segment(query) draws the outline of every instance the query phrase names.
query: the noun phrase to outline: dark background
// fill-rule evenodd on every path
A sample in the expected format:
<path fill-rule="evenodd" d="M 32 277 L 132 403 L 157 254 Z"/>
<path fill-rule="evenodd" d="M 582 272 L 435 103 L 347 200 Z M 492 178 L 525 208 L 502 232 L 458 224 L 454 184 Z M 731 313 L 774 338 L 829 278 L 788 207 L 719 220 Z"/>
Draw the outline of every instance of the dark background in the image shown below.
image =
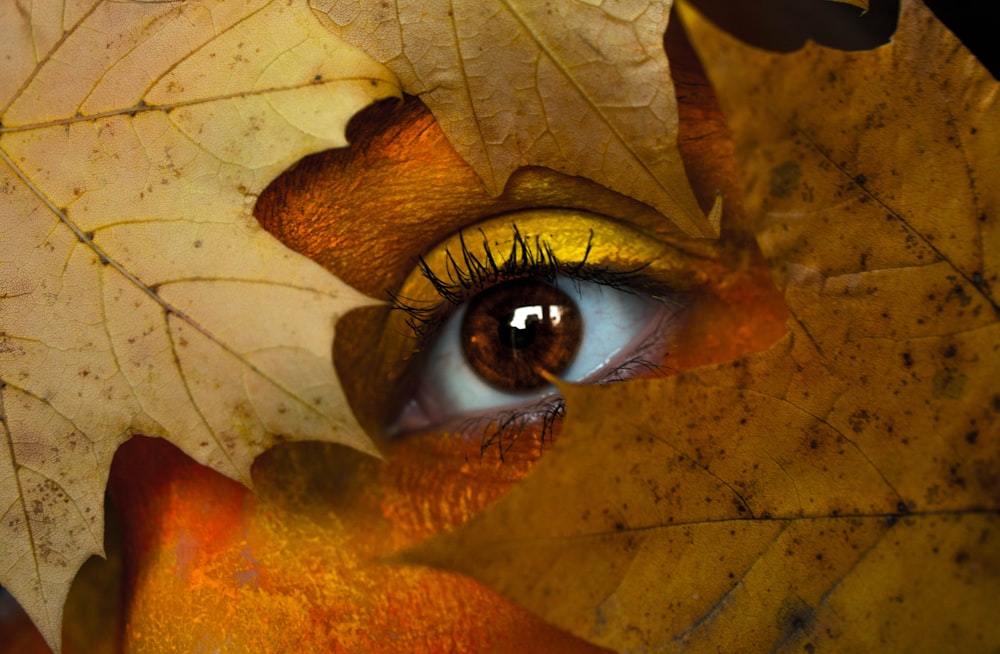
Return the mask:
<path fill-rule="evenodd" d="M 841 2 L 813 0 L 693 0 L 693 4 L 708 18 L 731 33 L 752 45 L 780 52 L 796 50 L 810 39 L 826 46 L 846 50 L 862 50 L 874 48 L 887 42 L 895 30 L 899 8 L 899 0 L 870 0 L 870 10 L 863 14 L 858 8 Z M 931 9 L 987 67 L 995 78 L 1000 79 L 1000 49 L 996 44 L 1000 37 L 997 33 L 1000 28 L 1000 3 L 995 0 L 924 0 Z"/>

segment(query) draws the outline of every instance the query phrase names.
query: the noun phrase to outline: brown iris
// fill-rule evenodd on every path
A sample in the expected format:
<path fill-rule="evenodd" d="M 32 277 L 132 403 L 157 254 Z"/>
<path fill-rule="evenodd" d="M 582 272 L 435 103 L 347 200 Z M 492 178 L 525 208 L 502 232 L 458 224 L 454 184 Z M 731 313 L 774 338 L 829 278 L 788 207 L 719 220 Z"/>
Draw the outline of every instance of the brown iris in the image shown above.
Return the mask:
<path fill-rule="evenodd" d="M 477 295 L 469 304 L 461 328 L 462 347 L 466 358 L 477 374 L 494 387 L 507 391 L 529 391 L 548 385 L 543 372 L 558 376 L 572 363 L 582 341 L 582 323 L 576 303 L 565 293 L 551 283 L 537 279 L 523 279 L 499 284 Z"/>

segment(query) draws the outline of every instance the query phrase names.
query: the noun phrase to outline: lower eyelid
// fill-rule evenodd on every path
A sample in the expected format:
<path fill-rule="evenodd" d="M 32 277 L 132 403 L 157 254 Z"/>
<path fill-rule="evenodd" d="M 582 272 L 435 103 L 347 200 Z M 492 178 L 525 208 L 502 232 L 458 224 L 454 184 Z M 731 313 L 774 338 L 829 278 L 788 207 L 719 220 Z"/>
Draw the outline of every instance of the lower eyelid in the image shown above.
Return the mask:
<path fill-rule="evenodd" d="M 646 342 L 653 330 L 665 330 L 668 326 L 663 319 L 664 314 L 672 306 L 637 293 L 630 294 L 611 288 L 607 294 L 601 286 L 573 284 L 579 289 L 578 302 L 582 305 L 591 305 L 589 325 L 602 321 L 623 329 L 629 328 L 627 323 L 645 324 L 646 328 L 635 334 L 625 344 L 604 333 L 603 339 L 592 336 L 584 339 L 584 345 L 574 362 L 562 377 L 571 383 L 592 383 L 603 376 L 609 366 L 618 366 L 625 359 L 630 359 L 641 354 L 638 346 Z M 595 329 L 591 329 L 591 334 L 600 333 Z"/>
<path fill-rule="evenodd" d="M 606 369 L 583 381 L 583 383 L 594 384 L 622 381 L 643 376 L 647 373 L 662 375 L 672 370 L 664 362 L 669 346 L 678 332 L 684 325 L 685 304 L 672 300 L 663 300 L 664 305 L 657 319 L 651 321 L 647 329 L 637 335 L 635 341 L 638 345 L 626 356 L 620 356 L 610 362 Z"/>
<path fill-rule="evenodd" d="M 484 381 L 472 375 L 465 374 L 459 389 L 454 387 L 454 375 L 465 363 L 449 360 L 462 354 L 456 351 L 447 354 L 448 360 L 442 364 L 446 369 L 438 372 L 449 377 L 443 385 L 432 388 L 418 388 L 389 431 L 395 434 L 429 428 L 447 421 L 450 413 L 459 418 L 469 418 L 477 415 L 484 416 L 501 409 L 517 406 L 529 398 L 538 398 L 538 393 L 529 393 L 523 400 L 492 388 Z M 451 318 L 437 336 L 437 340 L 431 349 L 428 359 L 440 361 L 441 356 L 439 352 L 441 344 L 450 340 L 458 342 L 460 324 L 466 307 L 461 307 Z"/>
<path fill-rule="evenodd" d="M 440 387 L 418 388 L 390 429 L 390 436 L 436 429 L 451 429 L 463 433 L 480 430 L 503 421 L 538 422 L 552 415 L 552 406 L 558 395 L 554 387 L 542 392 L 529 392 L 520 397 L 497 390 L 463 369 L 458 384 L 450 375 Z M 647 309 L 642 317 L 647 326 L 592 369 L 582 372 L 571 367 L 563 377 L 571 383 L 589 384 L 622 381 L 662 369 L 661 364 L 667 345 L 680 326 L 683 304 L 676 300 L 647 298 L 645 302 Z M 464 305 L 448 322 L 431 351 L 432 361 L 440 342 L 458 339 L 458 325 L 463 317 Z M 440 374 L 454 373 L 468 364 L 446 360 Z M 456 351 L 447 354 L 449 358 L 462 355 Z M 608 289 L 612 293 L 625 293 L 619 290 Z"/>

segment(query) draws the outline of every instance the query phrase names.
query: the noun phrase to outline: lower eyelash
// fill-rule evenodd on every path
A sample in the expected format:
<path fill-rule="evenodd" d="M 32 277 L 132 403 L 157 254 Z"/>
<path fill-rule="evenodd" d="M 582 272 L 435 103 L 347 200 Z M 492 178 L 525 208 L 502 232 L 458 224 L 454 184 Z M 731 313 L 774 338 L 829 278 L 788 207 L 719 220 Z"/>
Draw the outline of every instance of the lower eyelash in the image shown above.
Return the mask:
<path fill-rule="evenodd" d="M 462 433 L 473 433 L 477 431 L 481 433 L 480 455 L 485 456 L 490 450 L 494 450 L 500 460 L 504 461 L 506 453 L 512 448 L 520 436 L 528 429 L 540 429 L 540 440 L 542 444 L 552 440 L 555 428 L 565 414 L 565 401 L 560 396 L 552 396 L 533 406 L 507 410 L 495 416 L 468 418 L 457 425 L 457 430 Z M 668 376 L 678 371 L 663 364 L 658 364 L 638 356 L 621 364 L 590 383 L 598 385 L 625 381 L 637 377 L 633 372 L 641 369 L 656 377 Z"/>
<path fill-rule="evenodd" d="M 555 396 L 529 409 L 517 409 L 506 411 L 498 417 L 490 418 L 482 430 L 480 449 L 480 455 L 485 456 L 488 451 L 494 448 L 500 461 L 504 461 L 506 455 L 526 429 L 535 427 L 541 422 L 540 440 L 542 444 L 551 439 L 556 424 L 565 414 L 565 402 L 561 397 Z M 466 425 L 470 427 L 482 421 L 472 419 Z"/>

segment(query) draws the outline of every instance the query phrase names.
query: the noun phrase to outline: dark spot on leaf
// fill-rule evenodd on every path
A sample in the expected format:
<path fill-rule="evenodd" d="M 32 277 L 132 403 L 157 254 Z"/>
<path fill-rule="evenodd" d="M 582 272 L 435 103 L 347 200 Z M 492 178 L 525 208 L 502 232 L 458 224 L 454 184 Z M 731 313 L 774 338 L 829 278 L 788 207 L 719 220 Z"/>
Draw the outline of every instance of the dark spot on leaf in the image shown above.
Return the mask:
<path fill-rule="evenodd" d="M 793 595 L 784 599 L 778 610 L 776 618 L 776 625 L 782 632 L 791 633 L 800 631 L 806 628 L 813 616 L 813 609 L 801 598 L 796 595 Z"/>
<path fill-rule="evenodd" d="M 855 412 L 848 418 L 848 422 L 855 433 L 861 433 L 867 425 L 871 423 L 871 415 L 865 410 L 861 410 L 856 412 Z"/>
<path fill-rule="evenodd" d="M 785 198 L 789 196 L 797 185 L 800 180 L 802 175 L 800 166 L 795 161 L 788 161 L 773 168 L 771 172 L 770 185 L 770 193 L 772 197 L 779 198 Z"/>
<path fill-rule="evenodd" d="M 959 474 L 959 466 L 951 466 L 949 469 L 949 486 L 958 487 L 963 489 L 966 488 L 966 482 L 964 477 Z"/>
<path fill-rule="evenodd" d="M 948 294 L 948 298 L 955 297 L 959 300 L 960 305 L 964 307 L 969 305 L 972 301 L 972 298 L 967 294 L 962 286 L 957 283 Z"/>
<path fill-rule="evenodd" d="M 967 432 L 965 436 L 965 440 L 971 445 L 975 444 L 978 438 L 979 432 L 978 430 L 972 430 Z"/>
<path fill-rule="evenodd" d="M 855 182 L 859 185 L 864 186 L 868 180 L 867 181 L 867 177 L 863 174 L 858 174 L 854 179 Z"/>
<path fill-rule="evenodd" d="M 932 391 L 935 397 L 954 399 L 962 398 L 967 380 L 966 376 L 951 368 L 946 368 L 937 372 L 934 376 L 932 382 L 933 386 Z"/>
<path fill-rule="evenodd" d="M 957 352 L 957 348 L 953 345 L 949 345 L 943 352 L 943 356 L 946 358 L 952 358 L 956 356 Z"/>

